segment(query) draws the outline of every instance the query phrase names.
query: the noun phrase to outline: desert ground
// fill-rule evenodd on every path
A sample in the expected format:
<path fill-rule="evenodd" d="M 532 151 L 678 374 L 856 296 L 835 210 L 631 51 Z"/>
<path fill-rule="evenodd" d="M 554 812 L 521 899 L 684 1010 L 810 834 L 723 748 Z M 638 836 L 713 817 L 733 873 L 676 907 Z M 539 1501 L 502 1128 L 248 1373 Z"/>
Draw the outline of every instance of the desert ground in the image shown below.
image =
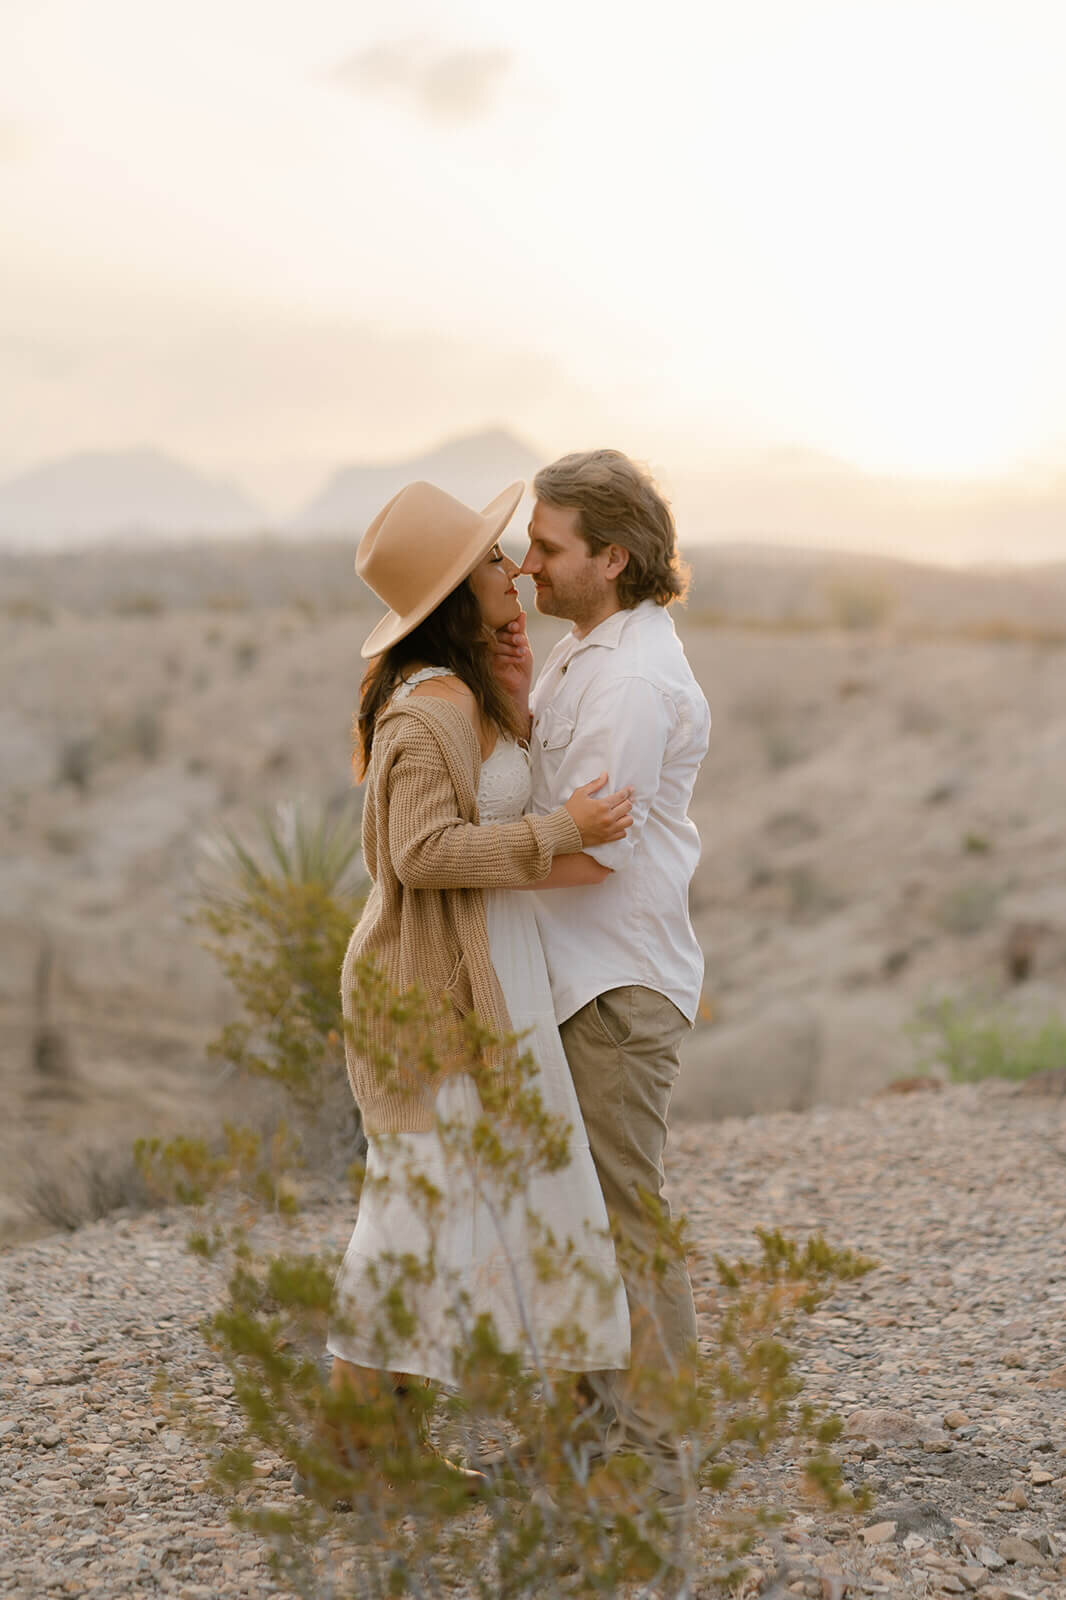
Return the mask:
<path fill-rule="evenodd" d="M 722 547 L 696 552 L 692 594 L 677 623 L 713 713 L 711 744 L 693 807 L 705 847 L 691 903 L 707 962 L 704 1013 L 689 1041 L 675 1104 L 677 1123 L 859 1100 L 920 1066 L 926 1046 L 916 1024 L 944 997 L 1038 1021 L 1062 1008 L 1066 958 L 1066 568 L 956 571 L 825 554 Z M 0 713 L 0 1060 L 6 1116 L 0 1131 L 0 1227 L 9 1238 L 34 1227 L 20 1200 L 27 1168 L 64 1163 L 89 1148 L 118 1147 L 143 1132 L 212 1125 L 233 1090 L 204 1054 L 233 1003 L 190 921 L 205 841 L 223 824 L 254 835 L 257 808 L 297 798 L 338 808 L 353 806 L 349 729 L 360 676 L 359 645 L 377 609 L 355 580 L 349 544 L 237 541 L 145 550 L 119 546 L 44 556 L 0 554 L 0 642 L 5 690 Z M 534 648 L 543 656 L 560 626 L 532 618 Z M 57 1046 L 42 1057 L 42 1028 Z"/>
<path fill-rule="evenodd" d="M 752 1222 L 850 1245 L 877 1263 L 867 1277 L 837 1286 L 791 1341 L 805 1398 L 839 1416 L 844 1429 L 835 1447 L 848 1487 L 868 1489 L 874 1502 L 858 1516 L 827 1508 L 801 1491 L 794 1442 L 744 1456 L 731 1505 L 782 1507 L 783 1520 L 752 1552 L 747 1578 L 728 1591 L 738 1600 L 891 1596 L 904 1600 L 1060 1600 L 1066 1592 L 1066 1441 L 1063 1436 L 1066 1183 L 1066 1125 L 1048 1098 L 1028 1093 L 1028 1085 L 989 1081 L 796 1113 L 780 1112 L 678 1129 L 670 1159 L 670 1194 L 690 1220 L 690 1265 L 704 1353 L 713 1354 L 719 1297 L 712 1255 L 753 1255 Z M 168 1594 L 206 1600 L 290 1599 L 292 1590 L 272 1572 L 268 1539 L 234 1527 L 208 1477 L 208 1456 L 172 1416 L 155 1380 L 161 1369 L 226 1445 L 238 1437 L 233 1377 L 199 1332 L 223 1296 L 228 1264 L 188 1250 L 189 1213 L 166 1211 L 97 1222 L 78 1231 L 23 1243 L 0 1254 L 0 1482 L 8 1536 L 0 1553 L 0 1591 L 16 1600 L 55 1595 L 137 1596 Z M 290 1222 L 261 1218 L 253 1242 L 264 1251 L 343 1251 L 351 1229 L 351 1202 L 333 1195 Z M 316 1548 L 317 1594 L 365 1593 L 344 1518 Z M 244 1509 L 290 1512 L 297 1507 L 289 1463 L 265 1449 L 238 1501 Z M 725 1506 L 705 1488 L 690 1507 L 695 1551 L 691 1600 L 720 1600 L 723 1588 L 709 1580 L 711 1528 Z M 477 1537 L 491 1550 L 495 1524 L 477 1511 Z M 455 1600 L 481 1589 L 456 1581 Z"/>

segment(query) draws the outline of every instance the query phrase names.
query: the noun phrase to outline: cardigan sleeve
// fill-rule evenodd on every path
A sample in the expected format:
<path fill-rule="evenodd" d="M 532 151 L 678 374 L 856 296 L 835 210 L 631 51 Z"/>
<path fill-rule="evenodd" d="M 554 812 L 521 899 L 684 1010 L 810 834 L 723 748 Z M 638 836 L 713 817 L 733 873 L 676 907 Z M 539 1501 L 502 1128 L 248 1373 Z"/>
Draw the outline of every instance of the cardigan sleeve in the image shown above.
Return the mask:
<path fill-rule="evenodd" d="M 581 852 L 581 832 L 564 806 L 546 816 L 529 814 L 510 823 L 478 825 L 463 820 L 453 784 L 443 763 L 400 751 L 390 769 L 388 785 L 388 833 L 390 859 L 399 882 L 410 888 L 516 888 L 540 881 L 548 875 L 555 855 Z"/>

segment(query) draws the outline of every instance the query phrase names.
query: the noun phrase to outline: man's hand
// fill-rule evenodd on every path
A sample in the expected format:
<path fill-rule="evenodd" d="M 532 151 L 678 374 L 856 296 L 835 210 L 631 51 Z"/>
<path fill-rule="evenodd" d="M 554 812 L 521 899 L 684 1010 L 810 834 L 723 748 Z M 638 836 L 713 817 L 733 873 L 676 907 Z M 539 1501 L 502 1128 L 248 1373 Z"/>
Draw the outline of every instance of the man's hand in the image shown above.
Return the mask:
<path fill-rule="evenodd" d="M 514 702 L 523 718 L 529 714 L 529 700 L 533 671 L 533 657 L 526 633 L 526 619 L 524 614 L 496 631 L 493 658 L 494 671 L 500 685 Z"/>

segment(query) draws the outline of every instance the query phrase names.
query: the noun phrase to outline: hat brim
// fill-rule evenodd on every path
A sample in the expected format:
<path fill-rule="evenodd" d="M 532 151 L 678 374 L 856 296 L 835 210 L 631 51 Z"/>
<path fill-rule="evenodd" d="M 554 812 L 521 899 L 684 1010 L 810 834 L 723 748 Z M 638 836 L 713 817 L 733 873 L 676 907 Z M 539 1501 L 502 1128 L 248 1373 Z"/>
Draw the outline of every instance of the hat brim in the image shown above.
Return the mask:
<path fill-rule="evenodd" d="M 430 594 L 414 610 L 402 615 L 390 610 L 375 626 L 361 647 L 361 656 L 366 659 L 381 654 L 412 631 L 456 588 L 465 580 L 491 550 L 514 513 L 525 491 L 525 483 L 519 480 L 497 495 L 481 513 L 485 523 L 485 535 L 471 545 Z"/>

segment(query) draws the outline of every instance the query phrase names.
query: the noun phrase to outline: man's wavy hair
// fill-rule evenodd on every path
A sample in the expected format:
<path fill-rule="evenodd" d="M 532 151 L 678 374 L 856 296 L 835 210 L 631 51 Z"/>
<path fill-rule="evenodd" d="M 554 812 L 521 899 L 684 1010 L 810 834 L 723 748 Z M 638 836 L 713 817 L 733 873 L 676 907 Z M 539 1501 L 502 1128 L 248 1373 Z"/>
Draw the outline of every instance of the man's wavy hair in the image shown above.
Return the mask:
<path fill-rule="evenodd" d="M 578 514 L 578 530 L 593 556 L 612 543 L 628 551 L 629 560 L 617 580 L 617 598 L 622 609 L 632 609 L 646 598 L 664 606 L 687 596 L 691 570 L 679 557 L 675 523 L 669 506 L 648 472 L 621 452 L 609 448 L 568 454 L 538 471 L 533 482 L 535 498 L 554 507 L 574 509 Z"/>

